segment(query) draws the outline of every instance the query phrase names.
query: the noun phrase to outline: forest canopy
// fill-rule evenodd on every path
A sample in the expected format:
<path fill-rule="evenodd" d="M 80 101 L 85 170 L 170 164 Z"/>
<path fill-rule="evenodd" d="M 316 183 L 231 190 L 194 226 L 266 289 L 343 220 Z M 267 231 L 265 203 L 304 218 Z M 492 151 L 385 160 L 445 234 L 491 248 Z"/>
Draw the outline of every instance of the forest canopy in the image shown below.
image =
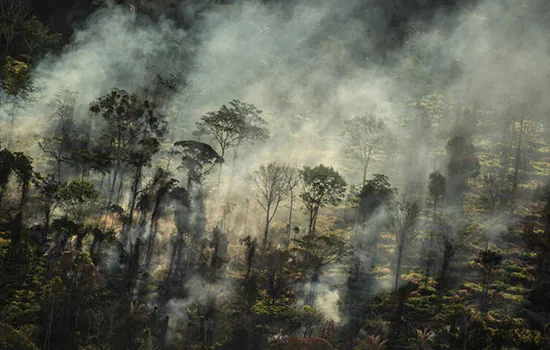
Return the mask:
<path fill-rule="evenodd" d="M 152 350 L 201 349 L 550 349 L 550 104 L 549 5 L 546 1 L 477 0 L 223 1 L 137 0 L 59 1 L 1 0 L 0 9 L 0 349 Z"/>

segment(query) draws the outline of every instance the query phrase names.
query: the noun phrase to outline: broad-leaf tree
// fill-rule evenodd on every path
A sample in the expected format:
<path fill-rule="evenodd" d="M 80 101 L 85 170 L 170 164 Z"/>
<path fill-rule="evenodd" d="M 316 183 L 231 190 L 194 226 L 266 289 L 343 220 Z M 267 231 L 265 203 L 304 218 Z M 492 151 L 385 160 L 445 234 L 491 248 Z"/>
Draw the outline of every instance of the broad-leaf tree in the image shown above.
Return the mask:
<path fill-rule="evenodd" d="M 189 140 L 175 142 L 175 153 L 181 155 L 181 167 L 187 171 L 187 186 L 189 191 L 193 187 L 193 183 L 201 184 L 205 176 L 209 174 L 217 164 L 221 165 L 224 161 L 223 157 L 218 154 L 210 145 L 201 142 Z"/>
<path fill-rule="evenodd" d="M 315 167 L 306 166 L 300 170 L 302 189 L 300 196 L 309 214 L 308 229 L 308 234 L 314 234 L 318 213 L 320 208 L 327 205 L 337 205 L 343 200 L 346 189 L 346 183 L 343 176 L 331 167 L 321 164 Z"/>
<path fill-rule="evenodd" d="M 269 131 L 264 126 L 267 122 L 261 117 L 262 111 L 256 108 L 253 104 L 249 104 L 236 100 L 232 100 L 228 105 L 223 105 L 219 110 L 205 114 L 201 118 L 196 124 L 197 130 L 193 133 L 199 136 L 206 135 L 214 139 L 218 146 L 221 157 L 224 158 L 228 149 L 233 148 L 236 159 L 238 148 L 245 143 L 264 142 L 269 138 Z M 221 185 L 222 166 L 220 166 L 218 185 L 218 192 Z"/>
<path fill-rule="evenodd" d="M 223 158 L 229 147 L 238 147 L 246 142 L 264 142 L 269 136 L 269 131 L 263 126 L 267 122 L 261 117 L 262 111 L 256 108 L 253 104 L 249 104 L 236 100 L 232 100 L 228 106 L 224 105 L 217 111 L 206 113 L 197 123 L 197 128 L 196 135 L 208 135 L 214 138 L 220 149 L 220 154 Z"/>
<path fill-rule="evenodd" d="M 72 180 L 67 184 L 58 189 L 56 196 L 58 202 L 68 217 L 72 220 L 82 225 L 88 216 L 89 217 L 92 213 L 97 200 L 99 199 L 99 193 L 93 184 L 87 180 Z"/>
<path fill-rule="evenodd" d="M 152 139 L 158 140 L 163 138 L 167 132 L 164 114 L 159 112 L 159 107 L 154 103 L 141 99 L 138 95 L 115 88 L 108 94 L 101 97 L 91 105 L 90 110 L 93 114 L 101 116 L 105 120 L 105 125 L 102 131 L 102 139 L 112 160 L 111 175 L 111 181 L 109 193 L 109 202 L 111 202 L 115 191 L 115 185 L 119 185 L 117 200 L 119 202 L 123 181 L 123 176 L 133 167 L 135 171 L 134 184 L 141 179 L 140 168 L 147 164 L 159 148 L 144 147 L 144 143 L 150 145 Z"/>
<path fill-rule="evenodd" d="M 349 253 L 349 248 L 348 244 L 344 238 L 336 234 L 329 234 L 325 235 L 308 235 L 294 240 L 292 251 L 300 257 L 306 271 L 311 272 L 310 289 L 309 294 L 306 301 L 311 305 L 315 301 L 316 295 L 316 289 L 322 269 L 329 264 L 337 262 Z"/>

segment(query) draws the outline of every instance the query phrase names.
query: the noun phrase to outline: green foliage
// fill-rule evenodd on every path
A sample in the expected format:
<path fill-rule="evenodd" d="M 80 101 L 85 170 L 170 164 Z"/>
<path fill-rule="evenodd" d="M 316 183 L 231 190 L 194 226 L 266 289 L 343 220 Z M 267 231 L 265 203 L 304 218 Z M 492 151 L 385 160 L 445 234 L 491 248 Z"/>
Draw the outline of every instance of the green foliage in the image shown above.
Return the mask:
<path fill-rule="evenodd" d="M 440 173 L 436 171 L 429 174 L 429 181 L 428 190 L 431 197 L 436 201 L 444 197 L 446 188 L 446 178 Z"/>
<path fill-rule="evenodd" d="M 36 16 L 32 16 L 32 17 L 22 23 L 22 40 L 26 46 L 28 51 L 28 54 L 31 55 L 38 49 L 42 47 L 47 47 L 52 45 L 58 43 L 62 35 L 58 33 L 50 33 L 49 28 L 36 18 Z"/>
<path fill-rule="evenodd" d="M 299 195 L 310 215 L 309 232 L 311 235 L 315 230 L 315 225 L 319 209 L 324 206 L 329 205 L 337 205 L 343 200 L 346 188 L 346 183 L 343 177 L 335 170 L 331 167 L 321 164 L 315 167 L 306 166 L 300 170 L 300 174 L 302 186 L 302 191 Z"/>
<path fill-rule="evenodd" d="M 69 183 L 59 188 L 56 194 L 57 199 L 65 212 L 70 218 L 78 223 L 83 223 L 85 219 L 93 213 L 93 210 L 99 197 L 99 193 L 91 182 L 87 180 L 71 180 Z"/>
<path fill-rule="evenodd" d="M 486 271 L 492 271 L 498 267 L 502 263 L 503 257 L 501 253 L 496 251 L 488 250 L 479 252 L 479 257 L 475 259 L 475 262 L 483 267 Z"/>
<path fill-rule="evenodd" d="M 345 257 L 350 252 L 348 244 L 344 238 L 336 234 L 318 235 L 308 235 L 294 240 L 293 250 L 302 256 L 304 262 L 307 267 L 312 269 L 316 274 L 323 267 L 334 262 L 336 262 Z"/>
<path fill-rule="evenodd" d="M 38 347 L 33 344 L 22 332 L 15 329 L 8 324 L 4 323 L 0 323 L 0 347 L 5 350 L 38 350 Z"/>
<path fill-rule="evenodd" d="M 435 329 L 436 335 L 441 345 L 445 348 L 451 349 L 460 348 L 472 348 L 485 349 L 490 345 L 491 339 L 491 332 L 481 314 L 477 311 L 461 304 L 443 305 L 443 310 L 435 316 L 435 320 L 439 322 Z"/>
<path fill-rule="evenodd" d="M 15 157 L 14 159 L 14 154 L 7 149 L 0 149 L 0 200 L 8 184 L 10 175 L 12 172 L 14 165 Z"/>
<path fill-rule="evenodd" d="M 201 142 L 187 140 L 183 141 L 179 141 L 174 144 L 177 148 L 177 153 L 182 156 L 182 164 L 181 166 L 187 170 L 190 177 L 194 180 L 200 182 L 204 176 L 206 176 L 213 168 L 217 164 L 222 164 L 225 160 L 209 145 Z M 204 168 L 209 165 L 207 169 Z"/>
<path fill-rule="evenodd" d="M 342 176 L 334 169 L 321 164 L 313 168 L 306 166 L 300 172 L 302 177 L 303 191 L 300 196 L 308 209 L 316 206 L 318 207 L 326 205 L 335 205 L 339 204 L 343 197 L 346 185 L 346 183 Z"/>
<path fill-rule="evenodd" d="M 369 336 L 358 345 L 354 347 L 354 350 L 383 350 L 387 348 L 388 339 L 384 339 L 379 335 L 376 336 Z"/>
<path fill-rule="evenodd" d="M 388 180 L 388 177 L 382 174 L 375 174 L 372 179 L 368 179 L 358 195 L 359 199 L 359 210 L 364 220 L 366 220 L 376 212 L 376 210 L 385 205 L 390 206 L 394 197 L 398 192 L 397 188 L 391 186 Z"/>
<path fill-rule="evenodd" d="M 24 62 L 17 60 L 9 56 L 5 58 L 5 62 L 2 68 L 2 87 L 5 92 L 10 95 L 16 95 L 28 87 L 30 82 L 29 73 L 29 69 L 28 65 Z"/>
<path fill-rule="evenodd" d="M 145 328 L 142 332 L 141 336 L 138 340 L 139 346 L 138 350 L 153 350 L 153 343 L 152 336 L 150 328 Z"/>
<path fill-rule="evenodd" d="M 215 139 L 220 148 L 221 157 L 224 157 L 227 149 L 231 147 L 237 147 L 247 142 L 265 142 L 269 137 L 269 132 L 263 125 L 267 123 L 261 116 L 262 112 L 253 105 L 242 102 L 238 100 L 232 100 L 228 106 L 224 105 L 217 111 L 208 113 L 201 118 L 197 125 L 196 135 L 208 135 Z"/>
<path fill-rule="evenodd" d="M 406 45 L 405 52 L 420 42 L 421 50 L 399 60 L 393 77 L 416 76 L 413 90 L 412 103 L 391 99 L 392 118 L 370 113 L 342 122 L 343 141 L 326 137 L 314 113 L 327 111 L 293 90 L 281 100 L 275 88 L 273 109 L 282 115 L 294 113 L 285 104 L 314 106 L 307 125 L 290 124 L 290 136 L 278 135 L 276 142 L 307 138 L 306 128 L 313 127 L 313 142 L 328 150 L 342 141 L 347 152 L 333 164 L 347 165 L 349 179 L 363 178 L 359 185 L 347 188 L 343 175 L 329 166 L 303 167 L 291 181 L 285 164 L 271 163 L 255 171 L 253 184 L 267 217 L 259 217 L 257 208 L 244 198 L 241 177 L 235 172 L 226 198 L 210 196 L 211 184 L 205 180 L 215 167 L 221 169 L 228 151 L 269 139 L 265 114 L 253 105 L 234 100 L 197 120 L 195 135 L 215 141 L 213 145 L 189 139 L 165 145 L 168 129 L 189 134 L 188 122 L 181 123 L 178 95 L 187 83 L 180 72 L 151 70 L 152 84 L 129 92 L 115 88 L 91 103 L 87 119 L 72 93 L 58 95 L 54 114 L 42 109 L 45 118 L 33 116 L 32 126 L 43 131 L 34 139 L 15 143 L 18 149 L 35 150 L 35 139 L 45 155 L 34 162 L 28 153 L 0 149 L 0 349 L 37 349 L 33 342 L 47 349 L 169 349 L 314 348 L 363 349 L 404 348 L 427 349 L 549 349 L 550 199 L 541 183 L 548 174 L 548 124 L 535 93 L 504 116 L 507 108 L 477 96 L 455 102 L 440 94 L 461 69 L 458 62 L 428 65 L 426 53 L 446 48 L 438 30 L 432 30 L 426 42 L 422 34 Z M 36 56 L 59 40 L 38 18 L 57 26 L 56 6 L 33 16 L 29 0 L 0 1 L 1 79 L 6 101 L 13 101 L 12 118 L 37 109 L 23 104 L 33 87 L 31 77 Z M 322 39 L 309 62 L 338 76 L 353 55 L 344 39 Z M 140 1 L 119 0 L 117 11 L 138 12 L 130 26 L 141 26 L 144 13 L 160 18 L 165 8 L 175 9 L 176 0 Z M 289 239 L 295 224 L 293 241 L 257 250 L 257 223 L 274 220 L 271 237 Z M 401 14 L 413 5 L 428 15 L 431 1 L 413 1 L 411 6 L 390 0 L 391 15 L 401 26 Z M 337 289 L 339 300 L 315 309 L 317 287 Z M 292 214 L 294 194 L 288 190 L 301 180 L 301 199 L 309 217 Z M 367 167 L 387 152 L 392 165 L 367 179 Z M 233 6 L 205 0 L 192 10 L 194 16 L 215 5 L 220 14 Z M 347 322 L 329 322 L 322 313 L 337 307 Z M 275 216 L 290 196 L 290 217 Z M 195 30 L 186 13 L 184 23 L 177 21 L 173 25 Z M 278 130 L 301 118 L 277 120 Z M 170 172 L 174 155 L 183 174 Z M 402 203 L 389 179 L 407 195 Z M 77 8 L 61 16 L 76 21 Z M 503 234 L 482 242 L 484 232 Z M 521 169 L 521 183 L 508 172 Z M 423 206 L 427 194 L 434 212 Z M 175 117 L 168 126 L 164 111 Z M 242 246 L 235 244 L 238 236 L 244 237 Z M 268 65 L 280 58 L 265 58 Z M 411 198 L 422 198 L 416 203 L 405 201 Z M 173 316 L 187 315 L 185 322 Z M 309 224 L 307 235 L 300 228 Z"/>
<path fill-rule="evenodd" d="M 102 149 L 98 151 L 107 153 L 118 171 L 122 170 L 122 164 L 129 164 L 139 167 L 149 163 L 152 156 L 158 152 L 160 147 L 159 140 L 165 137 L 167 132 L 165 116 L 159 112 L 158 106 L 154 103 L 140 98 L 137 94 L 114 88 L 110 93 L 103 96 L 91 104 L 90 110 L 93 114 L 101 116 L 106 122 L 102 135 Z"/>

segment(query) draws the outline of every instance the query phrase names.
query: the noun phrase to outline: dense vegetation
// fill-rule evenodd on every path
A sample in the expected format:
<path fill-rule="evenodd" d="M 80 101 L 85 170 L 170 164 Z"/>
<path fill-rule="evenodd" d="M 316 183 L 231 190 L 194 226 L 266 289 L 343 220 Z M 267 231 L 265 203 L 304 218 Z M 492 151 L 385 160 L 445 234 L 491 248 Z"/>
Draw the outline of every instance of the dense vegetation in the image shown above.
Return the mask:
<path fill-rule="evenodd" d="M 548 36 L 542 22 L 543 2 L 524 3 L 515 18 L 501 16 L 503 9 L 468 1 L 355 2 L 347 11 L 331 13 L 299 44 L 308 49 L 279 58 L 276 44 L 294 52 L 283 29 L 275 27 L 279 14 L 298 14 L 291 35 L 308 25 L 295 1 L 221 2 L 136 1 L 61 2 L 45 8 L 43 2 L 7 0 L 0 3 L 0 36 L 2 67 L 0 137 L 0 349 L 357 349 L 550 349 L 550 119 L 545 95 L 550 92 L 546 70 L 531 63 L 550 63 L 550 52 L 536 38 Z M 463 58 L 446 57 L 467 21 L 467 10 L 482 13 L 497 44 L 516 49 L 518 54 L 483 62 L 488 52 L 480 30 Z M 250 18 L 270 19 L 263 11 L 277 18 L 258 33 L 276 31 L 258 42 L 244 37 L 242 45 L 224 36 Z M 76 66 L 90 55 L 103 64 L 97 38 L 116 62 L 112 70 L 88 72 L 88 66 Z M 386 22 L 364 27 L 372 45 L 361 46 L 347 25 L 366 23 L 382 15 Z M 366 70 L 377 71 L 349 90 L 377 86 L 361 96 L 340 88 Z M 229 44 L 253 61 L 242 64 L 249 76 L 241 76 L 230 68 L 239 65 Z M 138 77 L 129 67 L 144 56 L 148 71 Z M 207 72 L 202 65 L 218 55 L 225 66 Z M 133 32 L 148 51 L 125 45 Z M 103 36 L 102 27 L 125 30 Z M 210 106 L 225 96 L 232 96 L 217 107 Z M 454 24 L 441 27 L 441 16 Z M 312 55 L 306 60 L 296 59 L 304 52 Z M 256 47 L 263 39 L 272 45 Z"/>

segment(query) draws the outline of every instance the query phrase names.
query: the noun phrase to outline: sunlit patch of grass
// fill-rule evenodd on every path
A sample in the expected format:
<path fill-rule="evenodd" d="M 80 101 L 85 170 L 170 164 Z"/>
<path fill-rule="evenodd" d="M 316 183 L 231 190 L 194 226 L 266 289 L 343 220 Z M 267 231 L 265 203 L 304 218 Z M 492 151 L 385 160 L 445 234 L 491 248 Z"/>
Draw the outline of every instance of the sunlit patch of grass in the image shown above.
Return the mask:
<path fill-rule="evenodd" d="M 481 285 L 482 284 L 471 282 L 465 281 L 461 286 L 467 290 L 474 292 L 481 292 L 483 289 Z"/>
<path fill-rule="evenodd" d="M 540 184 L 540 182 L 535 180 L 527 180 L 529 181 L 524 181 L 519 184 L 519 188 L 522 189 L 527 190 L 525 189 L 531 190 L 535 190 Z"/>
<path fill-rule="evenodd" d="M 404 280 L 415 281 L 415 282 L 424 281 L 426 277 L 424 274 L 416 271 L 410 271 L 401 275 Z"/>
<path fill-rule="evenodd" d="M 503 267 L 506 271 L 515 272 L 524 272 L 525 270 L 525 268 L 523 266 L 519 265 L 519 262 L 512 260 L 509 259 L 509 260 L 502 264 L 502 269 Z"/>
<path fill-rule="evenodd" d="M 546 161 L 531 161 L 530 164 L 536 175 L 545 176 L 550 175 L 550 163 Z"/>
<path fill-rule="evenodd" d="M 506 300 L 518 303 L 521 303 L 525 301 L 525 297 L 521 295 L 512 294 L 504 292 L 502 292 L 498 293 L 498 297 L 499 296 Z"/>
<path fill-rule="evenodd" d="M 383 266 L 377 265 L 379 266 L 376 266 L 373 272 L 378 275 L 387 275 L 392 273 L 392 272 L 389 266 Z"/>
<path fill-rule="evenodd" d="M 395 249 L 395 245 L 393 244 L 378 244 L 378 247 L 382 249 L 383 249 L 386 254 L 392 254 Z"/>
<path fill-rule="evenodd" d="M 434 309 L 436 296 L 434 295 L 430 295 L 426 296 L 412 296 L 408 298 L 407 303 L 408 306 L 411 307 L 417 311 L 429 313 L 430 312 Z"/>
<path fill-rule="evenodd" d="M 478 159 L 481 166 L 494 169 L 498 168 L 502 168 L 499 157 L 489 153 L 481 153 L 479 154 L 478 155 Z"/>
<path fill-rule="evenodd" d="M 510 293 L 521 295 L 525 294 L 527 291 L 527 290 L 522 284 L 513 286 L 508 285 L 506 291 Z"/>
<path fill-rule="evenodd" d="M 9 246 L 10 240 L 6 238 L 1 237 L 8 234 L 4 232 L 0 232 L 0 248 L 3 248 Z"/>

